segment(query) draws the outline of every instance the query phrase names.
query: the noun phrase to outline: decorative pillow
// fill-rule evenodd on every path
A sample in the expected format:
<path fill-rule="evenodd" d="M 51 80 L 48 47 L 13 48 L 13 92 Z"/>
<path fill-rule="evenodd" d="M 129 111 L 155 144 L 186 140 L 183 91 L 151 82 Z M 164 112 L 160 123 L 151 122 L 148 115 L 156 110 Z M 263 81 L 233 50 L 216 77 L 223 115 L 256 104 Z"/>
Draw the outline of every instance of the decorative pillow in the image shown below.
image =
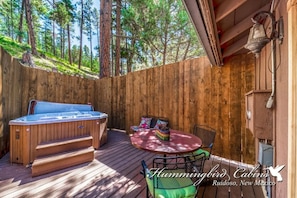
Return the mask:
<path fill-rule="evenodd" d="M 158 119 L 156 125 L 153 127 L 156 129 L 164 128 L 167 127 L 168 123 L 169 122 L 165 121 Z"/>
<path fill-rule="evenodd" d="M 143 117 L 142 116 L 141 121 L 139 125 L 140 128 L 145 128 L 146 129 L 150 128 L 150 125 L 152 118 L 149 118 Z"/>
<path fill-rule="evenodd" d="M 137 132 L 139 130 L 139 126 L 132 126 L 129 128 L 135 132 Z"/>

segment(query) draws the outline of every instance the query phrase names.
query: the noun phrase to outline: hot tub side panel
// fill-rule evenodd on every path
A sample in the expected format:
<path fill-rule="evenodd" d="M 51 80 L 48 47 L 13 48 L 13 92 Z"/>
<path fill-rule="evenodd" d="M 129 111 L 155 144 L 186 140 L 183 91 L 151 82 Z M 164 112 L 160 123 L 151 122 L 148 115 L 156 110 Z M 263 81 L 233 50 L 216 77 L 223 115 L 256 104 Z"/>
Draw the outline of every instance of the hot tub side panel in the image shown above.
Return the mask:
<path fill-rule="evenodd" d="M 107 142 L 107 118 L 103 118 L 101 119 L 99 121 L 99 119 L 94 122 L 95 121 L 88 121 L 87 127 L 88 126 L 90 126 L 90 134 L 93 138 L 93 146 L 95 149 L 99 149 L 102 146 Z"/>
<path fill-rule="evenodd" d="M 92 120 L 86 120 L 69 122 L 51 123 L 47 124 L 29 125 L 10 125 L 10 141 L 10 149 L 11 153 L 10 158 L 11 162 L 17 163 L 21 163 L 24 165 L 31 163 L 36 159 L 36 149 L 37 145 L 48 142 L 58 141 L 84 136 L 91 135 L 93 138 L 93 147 L 97 149 L 106 142 L 107 138 L 107 133 L 106 129 L 107 117 L 102 119 Z"/>
<path fill-rule="evenodd" d="M 99 149 L 100 145 L 100 132 L 101 134 L 100 127 L 100 121 L 99 119 L 97 120 L 88 120 L 83 122 L 85 122 L 85 126 L 88 127 L 87 130 L 88 132 L 89 130 L 90 134 L 93 138 L 93 146 L 95 149 Z"/>
<path fill-rule="evenodd" d="M 25 165 L 29 164 L 30 158 L 30 127 L 28 126 L 21 126 L 18 125 L 14 126 L 10 126 L 10 161 L 13 163 L 23 163 L 23 165 Z"/>
<path fill-rule="evenodd" d="M 107 144 L 107 128 L 108 118 L 103 118 L 105 119 L 101 119 L 100 122 L 100 139 L 99 137 L 100 145 L 98 146 L 101 146 L 105 144 L 106 142 Z"/>

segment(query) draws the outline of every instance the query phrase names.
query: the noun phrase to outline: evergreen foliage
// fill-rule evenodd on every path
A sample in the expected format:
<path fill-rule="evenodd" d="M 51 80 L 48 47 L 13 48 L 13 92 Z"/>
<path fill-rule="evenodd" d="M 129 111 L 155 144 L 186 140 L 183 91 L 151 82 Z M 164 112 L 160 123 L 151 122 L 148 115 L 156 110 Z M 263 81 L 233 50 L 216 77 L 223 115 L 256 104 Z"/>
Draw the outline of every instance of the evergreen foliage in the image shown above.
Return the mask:
<path fill-rule="evenodd" d="M 100 30 L 100 20 L 99 5 L 93 0 L 78 0 L 74 1 L 68 0 L 2 0 L 0 3 L 0 27 L 1 45 L 19 58 L 27 50 L 32 48 L 32 44 L 30 40 L 31 29 L 33 28 L 36 45 L 38 53 L 36 58 L 41 55 L 46 55 L 50 57 L 56 56 L 72 67 L 77 67 L 76 72 L 86 68 L 91 72 L 98 75 L 100 71 L 99 61 L 100 51 L 99 35 L 104 30 Z M 115 60 L 120 54 L 120 70 L 120 74 L 124 74 L 128 72 L 155 66 L 171 63 L 203 55 L 204 53 L 181 1 L 169 0 L 120 0 L 113 2 L 111 15 L 112 15 L 110 50 L 111 49 L 110 61 L 111 75 L 115 74 Z M 26 6 L 29 1 L 32 23 L 29 28 L 26 19 Z M 120 28 L 116 23 L 116 14 L 120 14 Z M 117 6 L 121 8 L 121 12 L 116 12 Z M 68 70 L 58 66 L 59 71 Z M 116 42 L 116 38 L 120 38 L 120 44 Z M 82 30 L 82 36 L 79 36 L 80 27 Z M 12 46 L 18 46 L 20 50 L 17 50 Z M 4 46 L 10 43 L 11 47 Z M 81 50 L 81 60 L 79 60 L 80 54 Z M 120 31 L 115 31 L 118 27 Z M 80 39 L 85 42 L 80 43 Z"/>

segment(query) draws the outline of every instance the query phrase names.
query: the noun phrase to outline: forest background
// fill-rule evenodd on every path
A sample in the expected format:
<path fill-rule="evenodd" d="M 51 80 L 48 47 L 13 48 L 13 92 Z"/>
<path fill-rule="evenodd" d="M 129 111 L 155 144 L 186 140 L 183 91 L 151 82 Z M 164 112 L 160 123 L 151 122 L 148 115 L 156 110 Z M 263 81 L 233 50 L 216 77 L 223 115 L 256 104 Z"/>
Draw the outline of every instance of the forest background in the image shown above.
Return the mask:
<path fill-rule="evenodd" d="M 33 57 L 35 66 L 47 69 L 55 69 L 62 73 L 86 75 L 99 78 L 121 75 L 138 70 L 180 61 L 200 56 L 204 54 L 203 50 L 197 39 L 197 35 L 190 22 L 186 11 L 181 1 L 171 0 L 95 0 L 78 0 L 74 1 L 68 0 L 0 0 L 0 45 L 14 57 L 21 59 L 23 53 L 29 50 Z"/>

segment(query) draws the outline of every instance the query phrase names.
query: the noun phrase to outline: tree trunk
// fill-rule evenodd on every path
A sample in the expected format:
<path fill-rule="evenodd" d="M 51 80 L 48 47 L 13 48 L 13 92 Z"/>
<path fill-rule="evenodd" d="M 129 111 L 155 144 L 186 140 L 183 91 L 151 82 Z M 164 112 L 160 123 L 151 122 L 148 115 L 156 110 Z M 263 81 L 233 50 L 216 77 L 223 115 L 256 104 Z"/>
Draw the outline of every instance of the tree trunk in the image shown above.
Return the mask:
<path fill-rule="evenodd" d="M 178 38 L 178 42 L 176 46 L 177 46 L 175 58 L 175 62 L 178 62 L 179 54 L 179 53 L 181 46 L 182 34 L 180 34 Z"/>
<path fill-rule="evenodd" d="M 134 49 L 130 54 L 129 52 L 129 56 L 127 58 L 127 71 L 128 73 L 132 71 L 132 62 L 135 52 L 134 54 Z M 132 38 L 131 42 L 131 46 L 134 46 L 136 41 L 134 41 L 136 40 Z"/>
<path fill-rule="evenodd" d="M 20 16 L 19 29 L 18 42 L 21 43 L 22 43 L 23 37 L 23 21 L 25 5 L 25 0 L 22 0 L 22 3 Z"/>
<path fill-rule="evenodd" d="M 53 20 L 52 25 L 52 30 L 53 28 L 52 32 L 53 30 L 52 35 L 52 51 L 54 55 L 56 55 L 56 51 L 55 46 L 56 45 L 55 42 L 55 23 Z M 53 0 L 53 5 L 55 5 L 55 0 Z"/>
<path fill-rule="evenodd" d="M 13 4 L 12 0 L 10 0 L 10 19 L 11 23 L 10 24 L 11 28 L 9 28 L 10 30 L 10 35 L 13 41 L 14 41 L 15 37 L 14 39 L 14 27 L 13 12 Z"/>
<path fill-rule="evenodd" d="M 92 42 L 92 29 L 90 29 L 90 35 L 89 33 L 90 43 L 90 65 L 91 63 L 90 68 L 92 72 L 93 69 L 93 54 L 92 47 L 93 49 Z"/>
<path fill-rule="evenodd" d="M 65 57 L 65 44 L 66 46 L 65 41 L 66 40 L 65 37 L 66 37 L 65 28 L 62 28 L 62 34 L 63 32 L 62 36 L 63 34 L 62 41 L 62 54 L 63 60 Z"/>
<path fill-rule="evenodd" d="M 120 47 L 121 37 L 117 36 L 116 39 L 116 49 L 115 66 L 115 76 L 119 76 L 120 74 L 120 63 L 121 49 Z M 120 21 L 121 13 L 121 0 L 117 0 L 116 15 L 116 35 L 121 35 L 121 19 Z"/>
<path fill-rule="evenodd" d="M 63 32 L 63 28 L 61 27 L 60 27 L 60 56 L 63 60 L 64 56 L 63 58 L 63 34 L 64 36 Z"/>
<path fill-rule="evenodd" d="M 81 17 L 80 32 L 80 44 L 79 57 L 79 61 L 78 66 L 79 70 L 81 68 L 82 56 L 82 48 L 83 32 L 83 25 L 84 19 L 83 14 L 84 16 L 83 12 L 83 8 L 84 10 L 83 5 L 83 0 L 81 0 Z"/>
<path fill-rule="evenodd" d="M 110 0 L 101 0 L 100 9 L 100 78 L 109 77 L 110 75 L 110 45 L 111 25 L 111 5 L 112 1 Z"/>
<path fill-rule="evenodd" d="M 167 64 L 166 63 L 167 48 L 168 46 L 168 25 L 166 22 L 165 26 L 164 39 L 163 47 L 164 45 L 163 50 L 163 65 Z"/>
<path fill-rule="evenodd" d="M 185 49 L 183 60 L 186 60 L 188 52 L 191 42 L 192 41 L 188 40 L 186 50 Z"/>
<path fill-rule="evenodd" d="M 71 50 L 71 43 L 70 30 L 70 26 L 71 25 L 67 24 L 67 30 L 68 44 L 68 52 L 69 60 L 69 64 L 72 65 L 72 61 Z"/>
<path fill-rule="evenodd" d="M 98 69 L 100 66 L 100 29 L 99 31 L 100 25 L 100 20 L 96 19 L 97 21 L 97 29 L 96 27 L 97 31 L 97 35 L 95 36 L 97 36 L 98 52 L 97 51 L 98 55 L 98 64 L 99 62 Z"/>
<path fill-rule="evenodd" d="M 29 38 L 31 46 L 31 50 L 33 55 L 37 55 L 36 44 L 34 30 L 32 18 L 31 5 L 30 0 L 25 0 L 26 16 L 27 23 L 29 32 Z"/>

